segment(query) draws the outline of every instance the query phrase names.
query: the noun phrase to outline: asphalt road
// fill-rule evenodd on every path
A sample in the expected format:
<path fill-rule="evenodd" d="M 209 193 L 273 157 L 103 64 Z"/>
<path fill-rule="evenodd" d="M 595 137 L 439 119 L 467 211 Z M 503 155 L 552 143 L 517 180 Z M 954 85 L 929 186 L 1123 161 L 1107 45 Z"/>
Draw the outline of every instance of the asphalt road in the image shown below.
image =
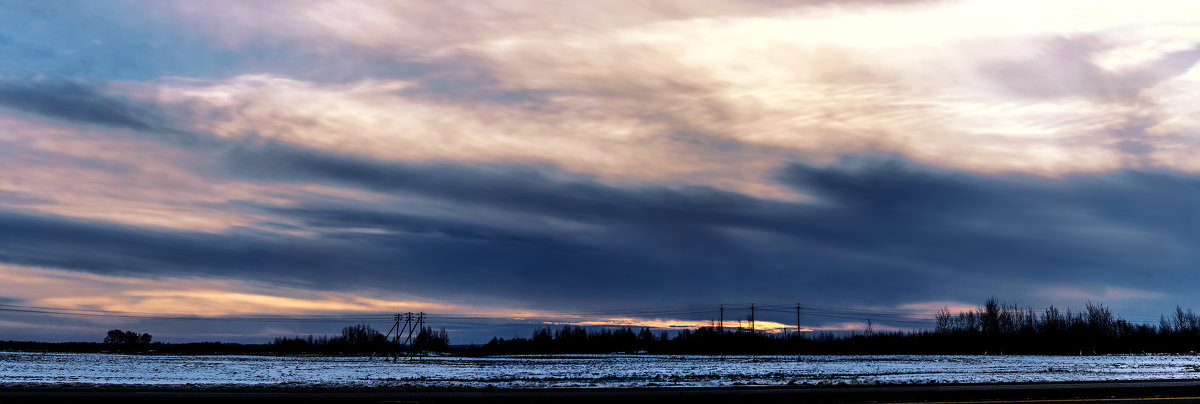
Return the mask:
<path fill-rule="evenodd" d="M 421 390 L 333 390 L 260 388 L 256 389 L 190 389 L 141 387 L 133 388 L 91 388 L 87 387 L 55 388 L 0 388 L 0 403 L 45 402 L 196 403 L 219 403 L 250 402 L 258 404 L 279 403 L 429 403 L 496 402 L 505 403 L 610 402 L 627 403 L 636 402 L 807 403 L 868 402 L 901 403 L 1030 403 L 1136 402 L 1200 403 L 1200 380 L 1188 381 L 1169 381 L 932 385 L 817 387 L 601 389 L 506 390 L 499 389 L 439 391 Z"/>

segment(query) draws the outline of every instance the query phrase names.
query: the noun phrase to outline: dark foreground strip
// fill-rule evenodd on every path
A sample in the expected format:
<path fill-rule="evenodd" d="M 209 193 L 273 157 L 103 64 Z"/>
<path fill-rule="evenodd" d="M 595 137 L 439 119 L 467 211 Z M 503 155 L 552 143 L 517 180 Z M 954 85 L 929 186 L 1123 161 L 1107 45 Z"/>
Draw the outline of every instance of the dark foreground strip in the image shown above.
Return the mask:
<path fill-rule="evenodd" d="M 1140 402 L 1200 403 L 1200 380 L 1176 381 L 1109 382 L 895 386 L 719 388 L 591 389 L 554 389 L 404 390 L 357 389 L 341 390 L 297 389 L 192 389 L 140 387 L 86 387 L 56 388 L 36 387 L 0 389 L 0 404 L 27 402 L 47 403 L 54 402 L 81 403 L 106 402 L 135 403 L 221 403 L 250 402 L 258 404 L 279 403 L 459 403 L 463 402 L 482 403 L 630 402 L 815 403 L 859 402 L 1023 403 Z"/>

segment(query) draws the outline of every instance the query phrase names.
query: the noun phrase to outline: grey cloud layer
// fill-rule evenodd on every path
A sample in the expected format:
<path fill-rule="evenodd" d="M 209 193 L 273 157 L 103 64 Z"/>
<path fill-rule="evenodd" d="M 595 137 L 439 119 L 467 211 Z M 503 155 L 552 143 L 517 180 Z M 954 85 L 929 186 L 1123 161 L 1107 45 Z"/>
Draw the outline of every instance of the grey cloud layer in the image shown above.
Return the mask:
<path fill-rule="evenodd" d="M 271 147 L 229 154 L 230 167 L 247 180 L 317 182 L 427 199 L 458 208 L 459 216 L 404 211 L 404 205 L 313 202 L 296 207 L 260 206 L 262 210 L 319 235 L 310 238 L 245 230 L 222 234 L 163 231 L 7 211 L 0 214 L 0 259 L 8 263 L 140 276 L 177 275 L 271 280 L 332 289 L 385 288 L 420 294 L 450 294 L 558 307 L 579 307 L 622 299 L 654 304 L 679 302 L 816 300 L 828 302 L 890 304 L 948 300 L 973 301 L 990 294 L 1027 298 L 1032 285 L 1099 289 L 1111 286 L 1179 294 L 1197 286 L 1187 278 L 1198 258 L 1193 250 L 1200 221 L 1200 182 L 1188 176 L 1133 171 L 1052 179 L 1037 177 L 992 177 L 946 171 L 895 160 L 853 157 L 833 166 L 789 165 L 778 170 L 778 180 L 816 198 L 810 202 L 785 202 L 703 187 L 682 188 L 617 186 L 530 167 L 478 167 L 449 164 L 423 165 L 365 160 L 293 148 Z M 519 226 L 495 218 L 497 214 L 532 218 Z"/>
<path fill-rule="evenodd" d="M 97 89 L 88 84 L 68 81 L 42 81 L 36 82 L 6 81 L 0 83 L 0 106 L 64 120 L 142 131 L 178 134 L 182 132 L 170 126 L 164 113 L 152 105 L 115 97 Z"/>
<path fill-rule="evenodd" d="M 704 186 L 619 186 L 549 167 L 452 163 L 424 164 L 378 160 L 278 143 L 257 144 L 231 139 L 222 152 L 225 178 L 258 183 L 323 184 L 424 200 L 450 210 L 418 211 L 402 203 L 299 199 L 289 207 L 249 202 L 237 208 L 257 210 L 280 219 L 263 226 L 313 232 L 313 238 L 240 228 L 221 234 L 158 230 L 7 210 L 0 214 L 0 261 L 16 264 L 54 267 L 108 274 L 230 277 L 341 289 L 373 287 L 539 304 L 579 306 L 621 299 L 658 303 L 684 301 L 805 299 L 831 302 L 891 304 L 926 301 L 973 301 L 991 293 L 1019 298 L 1035 285 L 1050 287 L 1065 285 L 1097 290 L 1112 286 L 1179 294 L 1194 286 L 1186 276 L 1199 259 L 1189 246 L 1198 241 L 1200 182 L 1192 176 L 1146 170 L 1055 177 L 970 174 L 915 164 L 899 158 L 851 157 L 833 165 L 790 164 L 777 169 L 774 181 L 815 199 L 805 202 L 775 200 Z M 81 85 L 56 83 L 26 86 L 6 85 L 0 101 L 11 108 L 66 120 L 148 132 L 173 130 L 155 107 L 107 95 Z M 31 197 L 9 193 L 9 204 L 32 201 Z"/>

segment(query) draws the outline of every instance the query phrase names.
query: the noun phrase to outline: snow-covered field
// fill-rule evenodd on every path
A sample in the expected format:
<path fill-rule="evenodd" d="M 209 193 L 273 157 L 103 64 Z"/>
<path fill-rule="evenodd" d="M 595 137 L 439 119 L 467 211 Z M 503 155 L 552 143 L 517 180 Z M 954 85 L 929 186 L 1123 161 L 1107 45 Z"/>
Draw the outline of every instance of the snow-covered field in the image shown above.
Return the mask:
<path fill-rule="evenodd" d="M 59 385 L 142 385 L 206 387 L 263 386 L 348 388 L 359 387 L 432 388 L 485 387 L 513 388 L 646 387 L 703 387 L 751 385 L 886 384 L 1181 379 L 1200 379 L 1200 356 L 1144 355 L 1076 357 L 1066 356 L 765 356 L 583 355 L 555 356 L 512 356 L 479 358 L 433 357 L 402 359 L 397 362 L 356 357 L 266 356 L 177 356 L 0 352 L 0 386 Z"/>

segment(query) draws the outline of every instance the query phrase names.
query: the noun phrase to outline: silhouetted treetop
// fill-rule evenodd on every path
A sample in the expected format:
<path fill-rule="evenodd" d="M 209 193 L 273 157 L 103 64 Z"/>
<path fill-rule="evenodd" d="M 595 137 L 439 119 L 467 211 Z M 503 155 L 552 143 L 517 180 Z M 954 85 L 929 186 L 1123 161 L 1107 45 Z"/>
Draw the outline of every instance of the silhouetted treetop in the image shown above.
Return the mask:
<path fill-rule="evenodd" d="M 152 337 L 149 333 L 138 334 L 132 331 L 124 331 L 116 329 L 108 331 L 103 342 L 104 344 L 119 345 L 147 345 L 151 343 Z"/>

